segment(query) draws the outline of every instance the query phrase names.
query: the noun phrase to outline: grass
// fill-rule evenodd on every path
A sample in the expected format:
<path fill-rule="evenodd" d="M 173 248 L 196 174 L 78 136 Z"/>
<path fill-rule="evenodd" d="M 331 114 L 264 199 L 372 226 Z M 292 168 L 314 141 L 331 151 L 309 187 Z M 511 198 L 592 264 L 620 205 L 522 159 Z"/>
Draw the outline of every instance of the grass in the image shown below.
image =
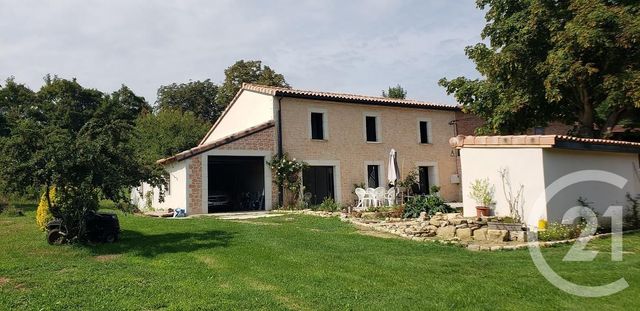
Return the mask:
<path fill-rule="evenodd" d="M 564 293 L 547 282 L 536 270 L 527 250 L 503 252 L 472 252 L 456 247 L 361 235 L 354 227 L 336 220 L 304 216 L 287 216 L 239 221 L 218 220 L 210 218 L 179 220 L 148 218 L 131 215 L 119 215 L 123 232 L 121 242 L 112 245 L 82 246 L 48 246 L 42 233 L 36 229 L 33 210 L 24 217 L 0 217 L 0 310 L 140 310 L 281 309 L 324 310 L 347 309 L 369 310 L 410 309 L 538 310 L 551 309 L 610 310 L 621 309 L 631 310 L 640 308 L 640 234 L 624 236 L 625 257 L 623 262 L 610 262 L 610 240 L 592 241 L 588 247 L 602 251 L 595 262 L 561 262 L 569 247 L 544 249 L 545 257 L 560 275 L 574 282 L 586 285 L 601 285 L 625 276 L 631 287 L 615 295 L 602 298 L 581 298 Z"/>

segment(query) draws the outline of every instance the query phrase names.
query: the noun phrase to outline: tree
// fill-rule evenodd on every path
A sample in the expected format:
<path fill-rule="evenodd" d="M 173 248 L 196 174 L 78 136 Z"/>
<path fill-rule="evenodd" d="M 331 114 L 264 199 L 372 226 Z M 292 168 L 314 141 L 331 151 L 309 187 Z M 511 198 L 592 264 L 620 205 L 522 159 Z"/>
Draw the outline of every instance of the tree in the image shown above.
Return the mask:
<path fill-rule="evenodd" d="M 162 86 L 158 89 L 156 102 L 160 110 L 173 110 L 178 109 L 184 112 L 189 111 L 193 113 L 199 118 L 210 123 L 215 122 L 225 107 L 217 104 L 216 103 L 216 97 L 218 93 L 218 87 L 208 79 L 203 81 L 193 81 L 186 83 L 178 84 L 174 83 L 166 86 Z"/>
<path fill-rule="evenodd" d="M 154 162 L 164 157 L 170 156 L 190 148 L 195 147 L 206 133 L 210 127 L 209 123 L 200 119 L 193 113 L 188 111 L 186 112 L 179 110 L 162 109 L 155 114 L 148 114 L 140 117 L 136 122 L 136 134 L 135 143 L 137 151 L 141 158 L 148 162 Z"/>
<path fill-rule="evenodd" d="M 289 85 L 282 74 L 278 74 L 268 66 L 262 65 L 262 61 L 248 61 L 240 60 L 225 70 L 225 79 L 219 90 L 216 99 L 216 103 L 221 107 L 225 107 L 229 104 L 241 87 L 243 83 L 254 83 L 271 86 L 285 87 L 289 87 Z"/>
<path fill-rule="evenodd" d="M 27 116 L 30 110 L 34 105 L 36 101 L 36 94 L 25 85 L 16 83 L 13 77 L 7 79 L 4 86 L 0 86 L 0 137 L 7 136 L 10 134 L 10 130 L 17 121 Z"/>
<path fill-rule="evenodd" d="M 389 87 L 387 91 L 382 90 L 382 95 L 383 97 L 399 99 L 405 99 L 407 94 L 406 90 L 401 86 L 399 84 L 394 87 Z"/>
<path fill-rule="evenodd" d="M 534 0 L 525 1 L 477 0 L 477 4 L 480 9 L 488 8 L 485 18 L 487 23 L 482 32 L 482 39 L 488 39 L 489 45 L 481 43 L 465 48 L 467 56 L 474 62 L 483 79 L 471 79 L 459 77 L 452 80 L 442 79 L 439 83 L 462 104 L 465 111 L 473 113 L 485 119 L 486 123 L 484 131 L 490 133 L 517 133 L 535 126 L 544 126 L 553 120 L 576 126 L 572 134 L 587 137 L 611 137 L 615 125 L 635 127 L 640 105 L 640 5 L 637 1 L 623 0 L 582 0 L 560 1 Z"/>
<path fill-rule="evenodd" d="M 84 88 L 74 80 L 46 77 L 44 86 L 36 93 L 34 105 L 29 108 L 29 113 L 13 124 L 9 135 L 0 140 L 0 179 L 5 181 L 6 191 L 18 193 L 31 186 L 44 188 L 45 197 L 53 214 L 64 219 L 70 230 L 70 237 L 84 238 L 85 227 L 83 215 L 88 211 L 97 209 L 100 197 L 120 202 L 126 201 L 127 189 L 136 186 L 145 181 L 158 186 L 166 185 L 166 175 L 159 166 L 144 162 L 136 153 L 132 143 L 135 121 L 148 104 L 124 86 L 118 91 L 108 95 L 97 90 Z M 56 186 L 56 198 L 49 197 L 50 189 Z"/>

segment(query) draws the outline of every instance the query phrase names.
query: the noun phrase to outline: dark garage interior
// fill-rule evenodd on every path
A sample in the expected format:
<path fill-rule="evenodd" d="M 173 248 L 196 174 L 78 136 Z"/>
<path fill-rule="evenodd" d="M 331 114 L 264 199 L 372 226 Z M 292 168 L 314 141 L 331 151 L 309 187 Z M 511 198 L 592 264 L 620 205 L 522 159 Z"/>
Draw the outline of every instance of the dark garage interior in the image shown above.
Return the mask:
<path fill-rule="evenodd" d="M 250 156 L 208 156 L 208 213 L 239 211 L 265 210 L 264 195 L 264 157 Z"/>

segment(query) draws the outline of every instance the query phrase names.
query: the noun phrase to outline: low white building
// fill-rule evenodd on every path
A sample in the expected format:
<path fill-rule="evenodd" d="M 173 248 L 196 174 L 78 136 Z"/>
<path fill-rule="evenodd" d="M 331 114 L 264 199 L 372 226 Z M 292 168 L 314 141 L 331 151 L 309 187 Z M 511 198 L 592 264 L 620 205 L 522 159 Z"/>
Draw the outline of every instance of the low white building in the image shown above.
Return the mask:
<path fill-rule="evenodd" d="M 487 178 L 494 189 L 494 201 L 492 214 L 496 216 L 511 216 L 510 204 L 507 198 L 510 189 L 514 198 L 522 187 L 522 193 L 518 209 L 525 223 L 531 228 L 537 227 L 538 221 L 561 222 L 566 211 L 579 204 L 578 199 L 589 202 L 591 207 L 601 216 L 606 216 L 607 207 L 615 205 L 623 206 L 628 205 L 626 197 L 627 193 L 635 196 L 640 192 L 639 161 L 640 143 L 594 139 L 588 139 L 557 135 L 523 135 L 519 136 L 462 136 L 454 137 L 450 140 L 451 146 L 459 149 L 461 162 L 461 175 L 465 216 L 475 216 L 477 203 L 470 197 L 471 185 L 475 180 Z M 499 171 L 507 171 L 511 188 L 507 187 Z"/>

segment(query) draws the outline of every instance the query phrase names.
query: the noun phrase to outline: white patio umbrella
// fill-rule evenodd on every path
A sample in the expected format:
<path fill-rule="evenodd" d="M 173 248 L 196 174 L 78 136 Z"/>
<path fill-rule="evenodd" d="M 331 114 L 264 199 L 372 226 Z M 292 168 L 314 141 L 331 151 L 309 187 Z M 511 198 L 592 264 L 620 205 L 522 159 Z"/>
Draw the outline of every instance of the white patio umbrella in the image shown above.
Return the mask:
<path fill-rule="evenodd" d="M 393 204 L 395 204 L 395 197 L 397 196 L 398 192 L 398 187 L 396 187 L 397 180 L 399 179 L 399 174 L 400 174 L 397 161 L 397 153 L 395 149 L 391 149 L 389 156 L 388 168 L 387 172 L 388 172 L 388 183 L 394 186 L 394 195 Z"/>
<path fill-rule="evenodd" d="M 399 170 L 397 160 L 397 153 L 395 149 L 391 149 L 389 156 L 388 168 L 387 173 L 388 171 L 388 183 L 395 186 L 399 176 Z"/>

